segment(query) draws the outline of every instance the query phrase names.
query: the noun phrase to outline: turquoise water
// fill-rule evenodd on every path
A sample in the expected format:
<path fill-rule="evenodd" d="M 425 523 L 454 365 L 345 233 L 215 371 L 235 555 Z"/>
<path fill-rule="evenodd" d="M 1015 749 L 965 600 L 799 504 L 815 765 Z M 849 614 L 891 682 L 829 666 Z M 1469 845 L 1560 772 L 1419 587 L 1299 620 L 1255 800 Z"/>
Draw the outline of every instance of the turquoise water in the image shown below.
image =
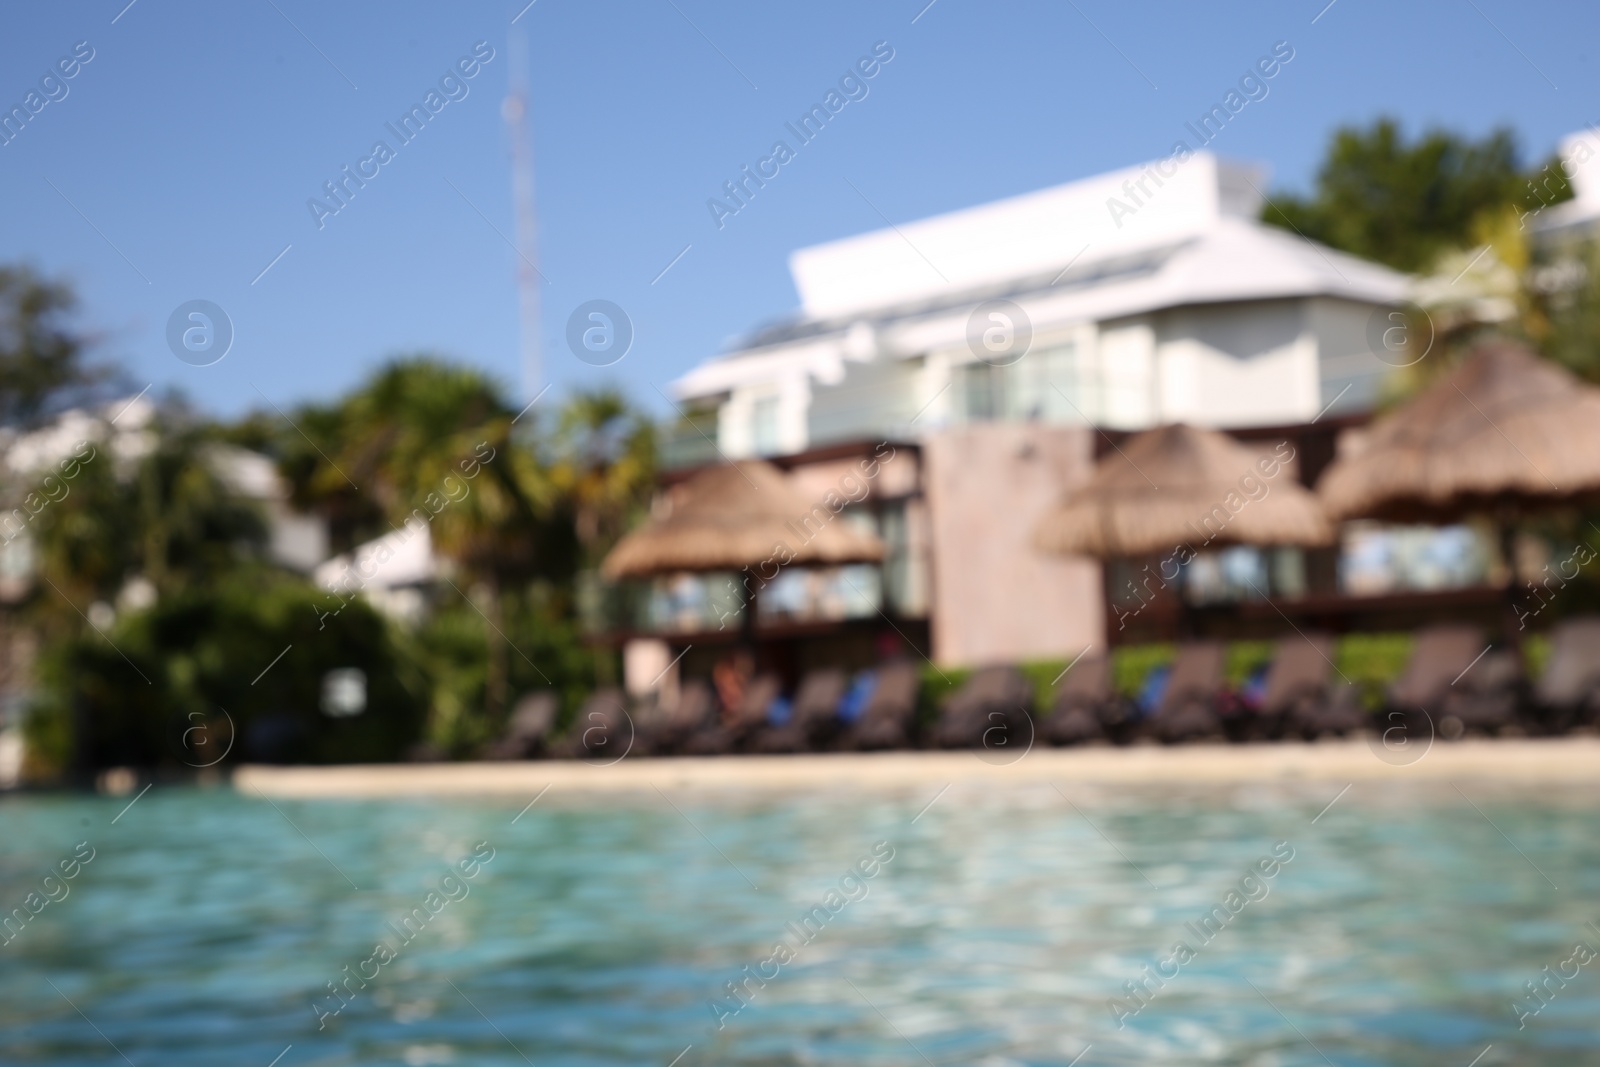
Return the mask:
<path fill-rule="evenodd" d="M 935 793 L 752 796 L 681 793 L 609 799 L 548 794 L 514 821 L 525 801 L 267 802 L 223 789 L 154 789 L 112 823 L 129 798 L 31 797 L 0 800 L 0 908 L 18 907 L 85 840 L 95 856 L 0 952 L 0 1064 L 269 1067 L 352 1064 L 594 1065 L 695 1064 L 1072 1064 L 1180 1064 L 1467 1064 L 1492 1044 L 1479 1067 L 1516 1063 L 1600 1064 L 1600 958 L 1582 967 L 1520 1031 L 1511 1004 L 1547 964 L 1556 971 L 1580 939 L 1600 949 L 1599 793 L 1510 793 L 1460 782 L 1481 813 L 1453 788 L 1406 789 L 1358 783 L 1314 823 L 1336 787 L 1151 790 L 951 789 L 915 819 Z M 1148 964 L 1173 968 L 1173 943 L 1184 938 L 1195 952 L 1120 1030 L 1107 1003 Z M 773 978 L 718 1030 L 711 1003 L 747 964 Z M 318 1029 L 317 1000 L 346 967 L 375 976 Z M 1206 942 L 1189 927 L 1217 904 L 1228 921 Z M 816 904 L 824 910 L 808 943 L 791 926 Z M 1256 865 L 1277 848 L 1294 856 L 1268 880 Z M 420 907 L 409 943 L 385 925 Z M 469 878 L 455 865 L 485 851 L 494 855 Z M 860 860 L 874 876 L 843 877 Z M 379 965 L 377 942 L 399 949 Z M 794 958 L 776 962 L 780 938 Z"/>

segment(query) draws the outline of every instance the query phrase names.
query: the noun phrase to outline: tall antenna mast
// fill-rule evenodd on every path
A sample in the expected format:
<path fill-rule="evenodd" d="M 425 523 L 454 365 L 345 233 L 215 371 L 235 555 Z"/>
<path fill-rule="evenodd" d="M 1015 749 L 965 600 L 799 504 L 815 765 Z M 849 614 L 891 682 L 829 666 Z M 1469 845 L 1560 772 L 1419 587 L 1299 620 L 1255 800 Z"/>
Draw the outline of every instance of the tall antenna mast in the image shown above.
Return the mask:
<path fill-rule="evenodd" d="M 526 43 L 521 31 L 514 31 L 509 38 L 510 68 L 508 94 L 502 106 L 502 114 L 509 128 L 512 158 L 512 189 L 515 217 L 523 397 L 531 403 L 541 389 L 540 274 L 537 268 L 537 255 L 533 152 L 529 126 L 530 109 L 528 104 Z"/>

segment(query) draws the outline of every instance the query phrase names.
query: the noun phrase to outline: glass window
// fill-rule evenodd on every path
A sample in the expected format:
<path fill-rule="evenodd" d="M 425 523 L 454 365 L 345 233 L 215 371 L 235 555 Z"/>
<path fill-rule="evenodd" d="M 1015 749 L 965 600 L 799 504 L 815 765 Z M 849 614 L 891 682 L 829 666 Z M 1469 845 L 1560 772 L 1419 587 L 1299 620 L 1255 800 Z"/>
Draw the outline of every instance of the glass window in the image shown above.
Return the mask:
<path fill-rule="evenodd" d="M 826 588 L 820 600 L 824 618 L 855 618 L 868 617 L 877 613 L 882 602 L 881 570 L 874 564 L 857 564 L 838 568 L 830 588 Z"/>
<path fill-rule="evenodd" d="M 1352 596 L 1377 595 L 1406 590 L 1433 590 L 1468 587 L 1487 583 L 1493 549 L 1479 532 L 1468 526 L 1427 527 L 1423 526 L 1394 526 L 1356 521 L 1347 526 L 1342 542 L 1339 569 L 1341 590 Z"/>
<path fill-rule="evenodd" d="M 879 568 L 872 563 L 833 567 L 790 567 L 783 570 L 759 590 L 756 601 L 758 621 L 764 625 L 776 623 L 831 621 L 867 617 L 876 614 L 882 603 L 882 586 Z"/>
<path fill-rule="evenodd" d="M 779 398 L 775 396 L 758 398 L 753 405 L 752 420 L 752 436 L 754 451 L 761 456 L 774 455 L 780 451 L 779 415 Z"/>
<path fill-rule="evenodd" d="M 643 603 L 643 629 L 656 632 L 690 632 L 737 628 L 741 625 L 743 594 L 740 584 L 743 576 L 738 573 L 715 572 L 704 574 L 684 574 L 654 579 Z"/>
<path fill-rule="evenodd" d="M 811 613 L 810 609 L 811 589 L 810 573 L 807 568 L 795 566 L 782 569 L 768 582 L 759 588 L 756 601 L 758 618 L 763 621 L 807 618 Z"/>
<path fill-rule="evenodd" d="M 1034 420 L 1055 423 L 1083 422 L 1090 417 L 1091 404 L 1080 385 L 1075 346 L 1067 343 L 1030 352 L 1015 363 L 1007 366 L 996 366 L 980 362 L 964 365 L 959 372 L 963 415 L 967 421 Z"/>
<path fill-rule="evenodd" d="M 961 379 L 965 419 L 969 421 L 990 421 L 1002 417 L 1004 410 L 1004 369 L 980 362 L 961 367 Z"/>
<path fill-rule="evenodd" d="M 1235 602 L 1265 597 L 1269 587 L 1268 565 L 1265 553 L 1254 546 L 1233 546 L 1214 551 L 1201 552 L 1182 569 L 1185 598 L 1191 603 L 1199 605 Z"/>
<path fill-rule="evenodd" d="M 1026 379 L 1017 416 L 1053 423 L 1078 423 L 1090 418 L 1091 405 L 1080 382 L 1077 355 L 1074 344 L 1066 344 L 1031 352 L 1017 364 L 1017 369 Z"/>
<path fill-rule="evenodd" d="M 1272 595 L 1288 599 L 1298 599 L 1306 596 L 1307 586 L 1305 554 L 1301 548 L 1290 546 L 1278 546 L 1271 550 Z"/>
<path fill-rule="evenodd" d="M 897 501 L 884 504 L 882 514 L 882 537 L 885 547 L 885 556 L 882 566 L 885 606 L 894 613 L 906 617 L 921 617 L 927 614 L 926 560 L 921 546 L 925 543 L 925 526 L 919 525 L 914 531 L 912 523 L 926 523 L 922 512 L 911 510 L 906 503 Z"/>

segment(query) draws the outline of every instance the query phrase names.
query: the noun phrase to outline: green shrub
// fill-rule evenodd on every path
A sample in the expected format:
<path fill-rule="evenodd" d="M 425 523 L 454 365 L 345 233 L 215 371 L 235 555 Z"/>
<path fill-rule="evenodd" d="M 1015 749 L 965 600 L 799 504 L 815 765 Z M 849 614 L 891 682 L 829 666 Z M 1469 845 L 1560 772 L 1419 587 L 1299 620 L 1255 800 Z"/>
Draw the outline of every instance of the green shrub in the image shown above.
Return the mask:
<path fill-rule="evenodd" d="M 1048 715 L 1055 701 L 1058 680 L 1073 659 L 1053 659 L 1048 660 L 1027 662 L 1021 665 L 1021 671 L 1034 688 L 1035 713 L 1040 716 Z"/>
<path fill-rule="evenodd" d="M 1112 675 L 1114 689 L 1118 694 L 1131 697 L 1138 693 L 1150 671 L 1157 667 L 1169 664 L 1176 658 L 1177 646 L 1168 642 L 1142 645 L 1126 646 L 1114 650 L 1112 657 Z"/>
<path fill-rule="evenodd" d="M 1277 642 L 1269 640 L 1231 642 L 1227 647 L 1225 665 L 1225 679 L 1228 687 L 1235 688 L 1242 686 L 1256 670 L 1272 661 L 1276 652 Z"/>
<path fill-rule="evenodd" d="M 1337 640 L 1334 659 L 1338 672 L 1364 689 L 1371 704 L 1402 674 L 1411 653 L 1413 636 L 1405 633 L 1349 634 Z M 1112 651 L 1112 672 L 1114 691 L 1125 696 L 1136 696 L 1151 670 L 1174 661 L 1178 647 L 1170 642 L 1123 646 Z M 1257 669 L 1272 662 L 1278 642 L 1269 640 L 1232 641 L 1226 646 L 1225 683 L 1232 688 L 1240 687 Z M 1019 668 L 1034 686 L 1037 714 L 1046 715 L 1054 703 L 1058 678 L 1073 659 L 1053 659 L 1024 662 Z M 931 715 L 973 672 L 954 668 L 939 668 L 923 667 L 920 705 L 925 715 Z M 1545 635 L 1530 635 L 1523 644 L 1529 677 L 1538 678 L 1549 656 L 1549 638 Z"/>
<path fill-rule="evenodd" d="M 962 686 L 974 672 L 969 668 L 937 667 L 931 663 L 925 663 L 921 670 L 918 700 L 918 719 L 925 723 L 934 721 L 947 698 Z"/>
<path fill-rule="evenodd" d="M 265 570 L 240 570 L 211 586 L 171 596 L 144 611 L 123 616 L 105 636 L 89 629 L 48 646 L 40 665 L 41 696 L 28 719 L 29 744 L 35 758 L 57 770 L 86 770 L 113 765 L 172 766 L 209 762 L 233 736 L 226 762 L 256 761 L 330 763 L 395 760 L 421 735 L 426 688 L 414 664 L 398 654 L 386 622 L 359 597 L 339 608 L 337 600 L 295 577 Z M 367 706 L 361 715 L 333 720 L 320 710 L 323 676 L 336 668 L 359 668 L 366 676 Z M 212 727 L 200 736 L 215 747 L 197 751 L 183 746 L 186 728 L 204 723 Z"/>
<path fill-rule="evenodd" d="M 1338 639 L 1334 658 L 1335 664 L 1343 677 L 1370 690 L 1382 690 L 1400 676 L 1410 655 L 1413 643 L 1412 635 L 1402 633 L 1374 634 L 1351 634 Z"/>
<path fill-rule="evenodd" d="M 1333 661 L 1340 675 L 1363 688 L 1369 704 L 1376 704 L 1384 690 L 1403 672 L 1412 650 L 1413 636 L 1405 633 L 1349 634 L 1337 640 Z M 1119 647 L 1111 651 L 1113 689 L 1121 696 L 1136 696 L 1152 670 L 1172 663 L 1178 654 L 1176 643 L 1152 643 Z M 973 675 L 972 669 L 922 666 L 918 707 L 923 722 L 934 720 L 945 701 Z M 1243 685 L 1257 669 L 1272 663 L 1278 645 L 1274 640 L 1245 640 L 1226 644 L 1225 684 L 1234 690 Z M 1034 688 L 1036 715 L 1046 716 L 1054 704 L 1060 677 L 1074 658 L 1025 661 L 1017 666 Z M 1525 640 L 1524 653 L 1530 677 L 1538 678 L 1548 658 L 1550 641 L 1546 635 L 1532 635 Z"/>
<path fill-rule="evenodd" d="M 1526 638 L 1523 645 L 1523 655 L 1528 679 L 1537 679 L 1541 677 L 1549 658 L 1550 650 L 1550 640 L 1548 634 L 1536 634 Z"/>
<path fill-rule="evenodd" d="M 431 711 L 424 733 L 426 740 L 444 754 L 467 757 L 500 734 L 503 724 L 491 722 L 486 712 L 487 640 L 508 642 L 506 661 L 510 702 L 535 689 L 555 691 L 561 704 L 561 725 L 569 721 L 597 683 L 601 657 L 615 657 L 611 650 L 584 647 L 579 624 L 546 589 L 535 587 L 503 595 L 503 636 L 488 630 L 483 616 L 459 594 L 450 589 L 417 631 L 400 636 L 401 646 L 426 680 Z"/>

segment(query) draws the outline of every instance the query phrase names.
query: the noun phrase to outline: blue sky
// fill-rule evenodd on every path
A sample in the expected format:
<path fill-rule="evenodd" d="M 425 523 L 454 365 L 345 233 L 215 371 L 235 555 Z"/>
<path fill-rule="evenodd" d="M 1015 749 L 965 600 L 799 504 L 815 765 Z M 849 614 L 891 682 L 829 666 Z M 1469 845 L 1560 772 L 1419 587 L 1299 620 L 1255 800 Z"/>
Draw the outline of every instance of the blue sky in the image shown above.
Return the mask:
<path fill-rule="evenodd" d="M 1167 154 L 1186 122 L 1216 103 L 1255 59 L 1287 39 L 1296 57 L 1212 146 L 1219 153 L 1269 162 L 1275 189 L 1304 189 L 1334 126 L 1394 113 L 1412 130 L 1439 123 L 1477 135 L 1503 123 L 1517 130 L 1526 158 L 1543 158 L 1561 135 L 1595 122 L 1600 11 L 1589 5 L 1470 0 L 1384 5 L 1365 0 L 1221 4 L 935 0 L 819 0 L 783 5 L 701 0 L 561 0 L 327 5 L 305 0 L 100 0 L 13 7 L 0 40 L 0 101 L 9 109 L 83 39 L 95 55 L 0 153 L 0 262 L 24 261 L 75 284 L 99 355 L 122 363 L 136 384 L 179 389 L 218 415 L 336 395 L 392 354 L 428 349 L 482 366 L 521 391 L 508 138 L 502 114 L 513 33 L 526 36 L 540 234 L 545 378 L 557 396 L 576 385 L 614 381 L 656 411 L 667 406 L 656 390 L 739 335 L 796 307 L 786 256 L 797 247 L 917 218 L 1051 185 Z M 895 56 L 821 135 L 719 231 L 705 203 L 881 40 Z M 235 342 L 224 360 L 201 368 L 175 359 L 164 339 L 169 314 L 194 298 L 218 303 L 234 322 Z M 636 332 L 628 357 L 604 369 L 577 360 L 564 341 L 568 315 L 596 298 L 624 307 Z M 495 52 L 466 88 L 403 147 L 385 130 L 481 40 Z M 382 137 L 396 155 L 320 230 L 306 202 Z"/>

